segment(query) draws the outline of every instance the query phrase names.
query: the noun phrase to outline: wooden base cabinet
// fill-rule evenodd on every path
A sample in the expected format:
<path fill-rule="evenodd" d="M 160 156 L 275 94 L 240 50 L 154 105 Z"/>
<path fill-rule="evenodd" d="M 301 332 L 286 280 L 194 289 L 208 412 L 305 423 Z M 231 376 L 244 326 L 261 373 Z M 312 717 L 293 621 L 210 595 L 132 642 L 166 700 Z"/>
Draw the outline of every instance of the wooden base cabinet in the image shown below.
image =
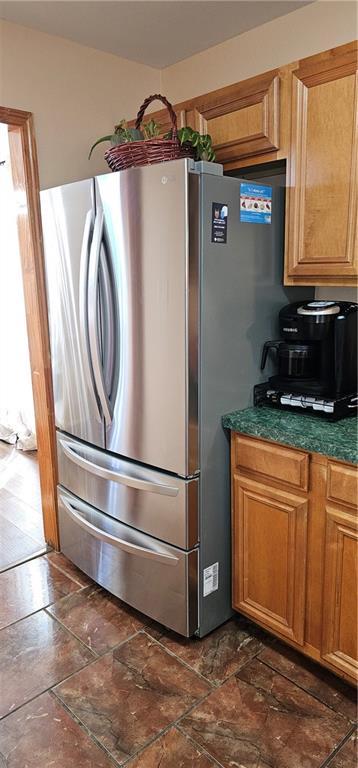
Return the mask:
<path fill-rule="evenodd" d="M 265 626 L 302 645 L 304 640 L 304 611 L 306 572 L 307 534 L 307 499 L 276 489 L 267 487 L 257 481 L 234 475 L 234 491 L 236 503 L 233 512 L 233 526 L 234 550 L 241 565 L 234 583 L 234 607 L 261 622 Z"/>
<path fill-rule="evenodd" d="M 357 515 L 357 471 L 355 467 L 330 460 L 322 455 L 311 454 L 267 441 L 232 433 L 232 539 L 233 561 L 233 607 L 285 641 L 351 682 L 357 680 L 357 572 L 358 550 Z"/>
<path fill-rule="evenodd" d="M 326 507 L 325 572 L 323 592 L 322 633 L 322 658 L 333 665 L 336 669 L 353 677 L 357 677 L 358 667 L 357 628 L 357 588 L 358 538 L 357 519 L 355 515 L 333 507 Z"/>

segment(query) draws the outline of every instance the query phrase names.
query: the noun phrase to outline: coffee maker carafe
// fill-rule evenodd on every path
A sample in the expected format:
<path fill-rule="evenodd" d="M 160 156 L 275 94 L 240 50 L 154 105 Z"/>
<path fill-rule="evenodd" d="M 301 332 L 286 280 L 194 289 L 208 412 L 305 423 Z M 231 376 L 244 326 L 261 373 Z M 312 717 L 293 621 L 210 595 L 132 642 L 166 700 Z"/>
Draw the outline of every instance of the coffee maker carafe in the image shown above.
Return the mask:
<path fill-rule="evenodd" d="M 358 304 L 352 302 L 328 301 L 302 301 L 287 305 L 279 311 L 280 340 L 265 342 L 261 362 L 261 371 L 265 366 L 269 355 L 272 360 L 276 371 L 265 384 L 254 387 L 255 404 L 265 403 L 278 406 L 304 409 L 337 418 L 356 412 L 357 404 L 357 332 Z"/>

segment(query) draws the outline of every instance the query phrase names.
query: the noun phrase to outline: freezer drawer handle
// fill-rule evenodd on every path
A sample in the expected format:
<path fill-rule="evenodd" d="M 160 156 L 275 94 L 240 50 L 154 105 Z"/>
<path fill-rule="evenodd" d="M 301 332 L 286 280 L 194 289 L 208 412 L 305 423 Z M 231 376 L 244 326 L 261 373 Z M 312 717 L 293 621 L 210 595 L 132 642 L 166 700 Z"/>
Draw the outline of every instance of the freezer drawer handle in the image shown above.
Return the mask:
<path fill-rule="evenodd" d="M 77 510 L 70 503 L 64 496 L 60 494 L 60 499 L 68 514 L 74 522 L 82 527 L 86 531 L 99 540 L 112 545 L 128 553 L 160 562 L 166 565 L 176 566 L 180 560 L 176 556 L 169 554 L 155 551 L 145 547 L 140 546 L 119 538 L 102 530 L 90 522 Z"/>
<path fill-rule="evenodd" d="M 171 496 L 177 496 L 179 492 L 178 488 L 160 483 L 155 483 L 104 468 L 77 454 L 71 444 L 61 438 L 59 441 L 66 456 L 74 463 L 85 470 L 102 478 L 108 480 L 140 490 Z"/>

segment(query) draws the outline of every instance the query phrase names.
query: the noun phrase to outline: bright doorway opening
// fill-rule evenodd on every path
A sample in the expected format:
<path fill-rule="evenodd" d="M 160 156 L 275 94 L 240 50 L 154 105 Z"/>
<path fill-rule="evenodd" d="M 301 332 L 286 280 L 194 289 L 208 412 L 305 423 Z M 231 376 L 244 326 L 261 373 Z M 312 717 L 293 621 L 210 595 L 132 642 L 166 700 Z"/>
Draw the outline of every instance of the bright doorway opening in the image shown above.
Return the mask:
<path fill-rule="evenodd" d="M 18 208 L 21 203 L 17 198 L 19 193 L 14 188 L 10 151 L 8 126 L 0 122 L 0 572 L 47 550 L 44 536 L 34 408 L 23 283 L 23 277 L 17 224 Z"/>

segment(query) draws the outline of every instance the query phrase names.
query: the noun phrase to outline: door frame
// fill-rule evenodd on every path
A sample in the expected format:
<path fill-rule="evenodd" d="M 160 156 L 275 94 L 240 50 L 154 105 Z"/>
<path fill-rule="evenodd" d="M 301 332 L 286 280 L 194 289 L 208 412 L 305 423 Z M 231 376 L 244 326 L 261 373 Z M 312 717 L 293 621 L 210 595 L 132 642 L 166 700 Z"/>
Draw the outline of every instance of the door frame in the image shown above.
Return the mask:
<path fill-rule="evenodd" d="M 11 163 L 14 187 L 18 197 L 17 210 L 17 220 L 22 271 L 29 350 L 38 450 L 38 459 L 42 504 L 44 535 L 46 542 L 55 549 L 59 551 L 59 538 L 57 508 L 57 466 L 54 410 L 51 365 L 43 247 L 40 205 L 38 164 L 33 119 L 32 113 L 0 106 L 0 122 L 8 124 Z"/>

